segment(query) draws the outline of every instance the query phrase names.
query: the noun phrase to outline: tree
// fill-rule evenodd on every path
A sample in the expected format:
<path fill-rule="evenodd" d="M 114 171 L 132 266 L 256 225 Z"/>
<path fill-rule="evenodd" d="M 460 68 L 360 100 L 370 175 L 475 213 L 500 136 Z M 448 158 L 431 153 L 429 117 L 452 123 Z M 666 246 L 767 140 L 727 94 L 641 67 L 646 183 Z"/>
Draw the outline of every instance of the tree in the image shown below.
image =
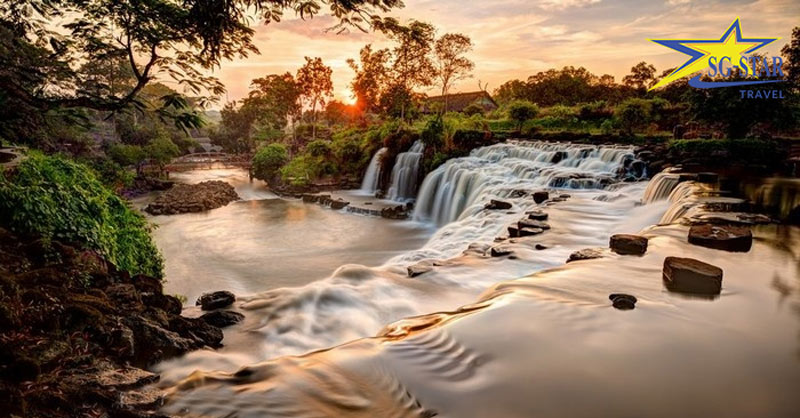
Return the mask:
<path fill-rule="evenodd" d="M 656 80 L 655 76 L 656 70 L 654 66 L 643 61 L 631 68 L 631 74 L 625 76 L 622 81 L 624 85 L 633 88 L 642 92 L 651 87 L 655 84 Z"/>
<path fill-rule="evenodd" d="M 287 163 L 289 159 L 287 149 L 283 144 L 274 143 L 266 146 L 258 150 L 254 156 L 252 162 L 252 173 L 255 178 L 265 181 L 270 185 L 274 185 L 278 179 L 281 167 Z"/>
<path fill-rule="evenodd" d="M 632 135 L 636 129 L 640 128 L 650 120 L 650 111 L 648 101 L 643 99 L 635 98 L 631 98 L 621 103 L 615 110 L 616 117 L 618 120 L 623 130 L 630 135 Z"/>
<path fill-rule="evenodd" d="M 430 86 L 436 73 L 434 65 L 431 59 L 431 52 L 433 48 L 435 28 L 427 23 L 412 20 L 407 26 L 395 25 L 389 34 L 390 38 L 398 44 L 392 51 L 393 62 L 390 71 L 391 80 L 388 89 L 392 90 L 394 99 L 399 101 L 392 101 L 393 105 L 400 107 L 400 119 L 405 119 L 407 109 L 411 106 L 415 88 Z"/>
<path fill-rule="evenodd" d="M 365 113 L 370 113 L 378 110 L 381 95 L 385 88 L 389 77 L 389 70 L 388 65 L 391 55 L 389 49 L 380 49 L 373 52 L 371 45 L 367 45 L 361 49 L 359 54 L 360 60 L 360 64 L 353 59 L 348 59 L 347 63 L 356 74 L 351 84 L 352 89 L 356 96 L 357 101 L 356 105 Z"/>
<path fill-rule="evenodd" d="M 533 119 L 538 114 L 539 110 L 536 105 L 530 102 L 522 100 L 513 101 L 509 106 L 509 117 L 517 122 L 517 129 L 521 131 L 524 123 L 528 120 Z"/>
<path fill-rule="evenodd" d="M 792 90 L 793 89 L 795 93 L 800 93 L 800 26 L 793 29 L 791 41 L 784 46 L 781 51 L 786 62 L 784 63 L 783 67 L 786 77 L 787 82 Z"/>
<path fill-rule="evenodd" d="M 461 79 L 469 77 L 471 72 L 474 67 L 474 63 L 463 56 L 472 49 L 472 42 L 470 38 L 465 35 L 457 33 L 444 35 L 435 41 L 434 49 L 435 59 L 434 63 L 439 84 L 441 85 L 444 105 L 442 111 L 444 114 L 447 110 L 447 95 L 453 83 Z"/>
<path fill-rule="evenodd" d="M 145 153 L 149 159 L 159 167 L 159 172 L 163 173 L 165 165 L 180 154 L 178 147 L 174 144 L 170 138 L 165 135 L 160 135 L 153 139 L 144 149 Z"/>
<path fill-rule="evenodd" d="M 310 109 L 312 121 L 312 140 L 316 138 L 317 105 L 324 106 L 327 98 L 332 97 L 333 91 L 333 86 L 331 78 L 332 70 L 331 68 L 323 64 L 322 59 L 318 57 L 313 59 L 305 56 L 306 64 L 297 71 L 297 82 L 299 87 L 301 100 L 310 105 Z"/>
<path fill-rule="evenodd" d="M 288 119 L 297 117 L 301 110 L 300 100 L 301 87 L 292 75 L 288 72 L 281 75 L 273 74 L 260 78 L 254 79 L 251 83 L 251 91 L 243 106 L 253 107 L 257 121 L 275 129 L 284 129 Z"/>

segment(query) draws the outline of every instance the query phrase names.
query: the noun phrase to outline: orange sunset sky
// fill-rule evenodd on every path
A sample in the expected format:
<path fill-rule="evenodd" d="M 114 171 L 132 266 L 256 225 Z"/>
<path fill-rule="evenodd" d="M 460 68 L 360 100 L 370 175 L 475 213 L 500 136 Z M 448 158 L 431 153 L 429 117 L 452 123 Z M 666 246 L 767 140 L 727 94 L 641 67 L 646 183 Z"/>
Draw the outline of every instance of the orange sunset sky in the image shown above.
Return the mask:
<path fill-rule="evenodd" d="M 486 1 L 444 0 L 405 0 L 405 8 L 389 13 L 404 21 L 412 18 L 433 24 L 440 35 L 449 32 L 461 32 L 471 37 L 476 47 L 468 56 L 476 63 L 473 77 L 458 83 L 451 92 L 477 90 L 478 80 L 489 83 L 489 92 L 511 78 L 525 78 L 539 71 L 567 65 L 583 66 L 596 74 L 610 73 L 619 81 L 637 62 L 644 60 L 655 65 L 659 73 L 665 69 L 683 64 L 684 55 L 647 41 L 651 38 L 718 38 L 736 17 L 740 18 L 744 37 L 779 37 L 783 38 L 766 48 L 767 54 L 776 55 L 789 38 L 793 27 L 800 24 L 800 0 L 729 0 L 713 1 L 689 0 L 508 0 Z M 349 58 L 357 58 L 359 49 L 369 42 L 379 47 L 389 45 L 381 34 L 352 31 L 346 35 L 324 31 L 335 23 L 332 17 L 323 15 L 304 21 L 287 14 L 282 22 L 265 25 L 254 22 L 256 33 L 254 40 L 262 54 L 226 62 L 215 73 L 227 87 L 228 93 L 222 102 L 239 99 L 247 94 L 251 79 L 273 73 L 294 72 L 303 62 L 303 56 L 320 56 L 332 69 L 336 99 L 348 101 L 350 83 L 353 73 L 345 62 Z"/>

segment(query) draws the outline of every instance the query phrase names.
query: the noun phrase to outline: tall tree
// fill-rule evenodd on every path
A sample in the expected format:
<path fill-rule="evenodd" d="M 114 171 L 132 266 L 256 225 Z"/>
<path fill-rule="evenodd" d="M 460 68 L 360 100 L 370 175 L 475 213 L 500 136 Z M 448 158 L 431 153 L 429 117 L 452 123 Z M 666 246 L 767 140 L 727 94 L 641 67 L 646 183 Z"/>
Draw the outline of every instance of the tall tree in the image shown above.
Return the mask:
<path fill-rule="evenodd" d="M 444 35 L 435 41 L 434 50 L 436 75 L 441 86 L 444 105 L 441 113 L 445 113 L 447 109 L 447 96 L 453 83 L 461 79 L 469 77 L 474 66 L 474 62 L 463 56 L 471 50 L 473 45 L 471 40 L 468 36 L 457 33 L 453 33 Z"/>
<path fill-rule="evenodd" d="M 85 108 L 103 111 L 117 111 L 135 104 L 139 93 L 150 82 L 156 79 L 171 78 L 187 89 L 185 93 L 208 98 L 220 95 L 224 88 L 220 81 L 209 75 L 209 70 L 220 65 L 221 61 L 258 52 L 252 41 L 254 31 L 249 25 L 253 12 L 267 23 L 280 20 L 285 9 L 292 10 L 302 18 L 314 17 L 326 5 L 338 22 L 337 29 L 344 30 L 350 27 L 390 30 L 393 25 L 385 25 L 379 14 L 402 6 L 401 0 L 90 0 L 9 0 L 0 4 L 0 90 L 5 102 L 11 100 L 41 112 L 69 108 Z M 125 59 L 134 79 L 130 87 L 119 93 L 103 90 L 77 88 L 93 76 L 88 72 L 98 63 L 121 57 Z M 164 107 L 179 104 L 171 97 L 164 100 Z"/>
<path fill-rule="evenodd" d="M 415 88 L 431 86 L 436 72 L 431 56 L 435 37 L 435 29 L 431 24 L 413 20 L 406 26 L 394 25 L 389 33 L 389 37 L 398 43 L 392 51 L 393 62 L 390 72 L 391 76 L 390 89 L 400 93 L 393 96 L 406 98 L 400 104 L 400 117 L 404 120 L 407 109 L 411 104 L 410 99 L 413 95 Z"/>
<path fill-rule="evenodd" d="M 786 78 L 791 89 L 796 93 L 800 93 L 800 26 L 794 28 L 792 32 L 792 39 L 782 48 L 781 52 L 786 62 L 783 64 L 783 69 L 786 74 Z"/>
<path fill-rule="evenodd" d="M 656 81 L 656 67 L 643 61 L 631 68 L 631 74 L 624 76 L 622 81 L 624 85 L 633 88 L 642 92 L 648 88 L 652 87 Z"/>
<path fill-rule="evenodd" d="M 379 106 L 380 98 L 387 84 L 389 75 L 389 69 L 388 67 L 391 56 L 389 49 L 380 49 L 373 52 L 372 45 L 367 45 L 360 50 L 359 56 L 360 62 L 357 62 L 353 59 L 347 59 L 348 64 L 355 73 L 351 86 L 357 100 L 356 104 L 363 112 L 368 113 L 377 111 Z"/>
<path fill-rule="evenodd" d="M 283 129 L 286 125 L 289 118 L 293 120 L 300 114 L 301 106 L 299 101 L 301 92 L 299 84 L 291 74 L 287 72 L 281 75 L 273 74 L 260 78 L 254 79 L 251 83 L 251 90 L 245 104 L 256 108 L 258 121 L 267 125 L 273 129 Z"/>
<path fill-rule="evenodd" d="M 318 57 L 314 58 L 305 57 L 306 64 L 297 71 L 297 82 L 299 87 L 301 100 L 310 107 L 312 122 L 312 140 L 316 139 L 317 106 L 324 106 L 328 98 L 332 97 L 333 93 L 333 86 L 331 78 L 332 72 L 331 68 L 323 64 L 322 59 Z"/>

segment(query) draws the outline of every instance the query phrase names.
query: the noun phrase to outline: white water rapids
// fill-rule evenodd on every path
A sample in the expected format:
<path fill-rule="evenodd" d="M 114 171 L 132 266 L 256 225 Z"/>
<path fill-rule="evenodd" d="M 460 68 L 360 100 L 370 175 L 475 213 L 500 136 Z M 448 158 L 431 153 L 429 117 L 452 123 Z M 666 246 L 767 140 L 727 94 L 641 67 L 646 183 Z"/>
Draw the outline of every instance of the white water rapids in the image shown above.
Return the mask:
<path fill-rule="evenodd" d="M 710 416 L 714 406 L 724 409 L 726 416 L 774 415 L 791 409 L 790 396 L 800 374 L 795 360 L 777 350 L 791 346 L 798 320 L 791 311 L 773 314 L 773 327 L 764 327 L 761 308 L 772 292 L 727 276 L 723 301 L 700 302 L 671 297 L 660 287 L 660 263 L 665 255 L 699 254 L 704 258 L 722 257 L 713 250 L 686 248 L 684 231 L 675 225 L 646 229 L 652 248 L 645 257 L 621 257 L 604 250 L 605 259 L 563 264 L 571 252 L 588 247 L 606 247 L 611 233 L 635 233 L 661 222 L 677 204 L 691 206 L 693 188 L 678 185 L 665 175 L 649 183 L 616 183 L 633 157 L 633 148 L 540 143 L 508 143 L 477 149 L 468 157 L 451 160 L 427 176 L 418 195 L 414 224 L 432 222 L 441 226 L 422 248 L 397 255 L 381 266 L 343 265 L 327 278 L 299 287 L 274 289 L 238 298 L 235 309 L 245 314 L 245 322 L 226 329 L 223 349 L 201 350 L 156 366 L 164 386 L 173 394 L 164 412 L 194 416 L 377 417 L 504 417 L 604 415 L 627 416 Z M 744 275 L 767 269 L 788 288 L 797 285 L 797 254 L 775 253 L 765 241 L 748 255 L 754 264 L 741 269 Z M 551 229 L 538 236 L 508 239 L 506 229 L 536 207 L 548 212 Z M 631 313 L 611 310 L 606 296 L 615 291 L 630 291 L 641 300 Z M 529 193 L 548 188 L 553 196 L 569 193 L 567 200 L 536 205 Z M 423 260 L 433 270 L 409 279 L 405 268 Z M 766 387 L 757 397 L 764 401 L 744 410 L 746 391 Z M 722 405 L 716 387 L 727 382 L 741 382 L 725 388 L 735 401 Z M 509 210 L 487 210 L 482 207 L 493 198 L 512 203 Z M 749 355 L 759 355 L 758 369 L 734 370 Z M 742 331 L 765 343 L 756 347 L 739 342 Z M 709 376 L 686 379 L 701 363 L 710 371 Z M 490 257 L 493 245 L 512 252 L 513 257 Z M 736 292 L 754 293 L 743 304 L 734 305 Z M 727 274 L 735 260 L 719 260 Z M 727 353 L 720 356 L 718 342 L 723 342 Z M 724 318 L 728 327 L 714 326 Z"/>

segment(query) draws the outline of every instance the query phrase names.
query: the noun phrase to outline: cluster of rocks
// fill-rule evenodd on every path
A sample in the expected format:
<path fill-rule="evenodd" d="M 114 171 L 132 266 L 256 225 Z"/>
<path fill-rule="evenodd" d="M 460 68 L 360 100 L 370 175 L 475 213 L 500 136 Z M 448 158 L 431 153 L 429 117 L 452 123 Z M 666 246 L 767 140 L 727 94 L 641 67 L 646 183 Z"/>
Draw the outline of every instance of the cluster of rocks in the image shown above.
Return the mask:
<path fill-rule="evenodd" d="M 342 209 L 350 205 L 350 202 L 344 200 L 340 198 L 334 199 L 328 194 L 302 194 L 301 197 L 304 203 L 315 203 L 330 207 L 335 210 Z"/>
<path fill-rule="evenodd" d="M 121 195 L 126 197 L 131 198 L 147 193 L 155 191 L 166 191 L 173 187 L 175 183 L 173 181 L 152 177 L 142 176 L 138 176 L 133 180 L 132 184 L 121 191 Z"/>
<path fill-rule="evenodd" d="M 160 195 L 143 210 L 153 215 L 168 215 L 193 212 L 199 212 L 218 208 L 240 199 L 233 186 L 223 181 L 213 180 L 191 185 L 187 184 L 177 184 L 167 191 Z"/>
<path fill-rule="evenodd" d="M 158 407 L 163 399 L 160 392 L 145 386 L 158 380 L 158 376 L 143 369 L 157 362 L 203 347 L 220 348 L 223 334 L 215 317 L 190 318 L 182 316 L 182 303 L 178 298 L 164 294 L 161 281 L 156 278 L 121 271 L 96 253 L 55 242 L 21 238 L 0 228 L 0 333 L 3 337 L 0 346 L 0 403 L 4 405 L 3 412 L 14 416 L 74 417 L 79 416 L 141 416 Z"/>

